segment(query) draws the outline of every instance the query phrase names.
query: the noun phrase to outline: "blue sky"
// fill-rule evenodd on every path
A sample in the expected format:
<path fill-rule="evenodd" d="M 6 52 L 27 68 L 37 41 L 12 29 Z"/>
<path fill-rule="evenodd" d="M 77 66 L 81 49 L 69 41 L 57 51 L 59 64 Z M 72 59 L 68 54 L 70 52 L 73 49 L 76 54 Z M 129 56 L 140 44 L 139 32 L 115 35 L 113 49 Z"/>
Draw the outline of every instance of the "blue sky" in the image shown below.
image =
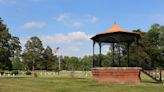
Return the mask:
<path fill-rule="evenodd" d="M 130 31 L 134 29 L 140 29 L 144 31 L 148 30 L 152 24 L 157 23 L 164 25 L 164 0 L 0 0 L 0 16 L 8 26 L 12 35 L 20 37 L 21 42 L 23 47 L 28 39 L 32 36 L 38 36 L 42 40 L 45 47 L 48 45 L 53 48 L 60 47 L 60 52 L 62 55 L 77 56 L 82 56 L 92 54 L 92 42 L 89 38 L 97 33 L 105 31 L 113 25 L 115 20 L 121 28 L 126 29 Z M 104 47 L 103 50 L 104 54 L 106 52 L 108 47 Z"/>

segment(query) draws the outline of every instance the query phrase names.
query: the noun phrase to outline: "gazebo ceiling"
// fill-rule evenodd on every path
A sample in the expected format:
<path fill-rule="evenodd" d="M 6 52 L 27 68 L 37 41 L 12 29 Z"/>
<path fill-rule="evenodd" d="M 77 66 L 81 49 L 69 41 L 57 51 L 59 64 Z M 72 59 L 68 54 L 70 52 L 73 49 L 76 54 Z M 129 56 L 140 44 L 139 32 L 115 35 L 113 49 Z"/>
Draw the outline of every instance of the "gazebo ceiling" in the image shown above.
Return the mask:
<path fill-rule="evenodd" d="M 140 38 L 140 34 L 137 32 L 128 32 L 127 30 L 121 29 L 115 22 L 114 25 L 109 29 L 105 32 L 101 33 L 98 34 L 91 38 L 93 41 L 98 42 L 111 43 L 126 42 L 132 42 L 136 40 L 134 39 L 139 39 Z"/>

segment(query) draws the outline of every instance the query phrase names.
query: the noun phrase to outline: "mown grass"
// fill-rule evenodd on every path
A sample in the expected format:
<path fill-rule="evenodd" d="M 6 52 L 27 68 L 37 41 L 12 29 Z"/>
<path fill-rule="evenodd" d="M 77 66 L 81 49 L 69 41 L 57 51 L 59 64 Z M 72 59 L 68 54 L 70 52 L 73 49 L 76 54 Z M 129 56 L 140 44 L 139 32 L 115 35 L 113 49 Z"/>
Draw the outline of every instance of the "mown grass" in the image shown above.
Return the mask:
<path fill-rule="evenodd" d="M 72 78 L 68 76 L 60 77 L 40 77 L 36 78 L 30 77 L 9 77 L 11 78 L 4 77 L 0 77 L 0 92 L 163 92 L 164 90 L 164 85 L 156 83 L 143 74 L 142 76 L 143 82 L 139 84 L 102 84 L 94 82 L 91 78 L 82 78 L 78 77 Z"/>

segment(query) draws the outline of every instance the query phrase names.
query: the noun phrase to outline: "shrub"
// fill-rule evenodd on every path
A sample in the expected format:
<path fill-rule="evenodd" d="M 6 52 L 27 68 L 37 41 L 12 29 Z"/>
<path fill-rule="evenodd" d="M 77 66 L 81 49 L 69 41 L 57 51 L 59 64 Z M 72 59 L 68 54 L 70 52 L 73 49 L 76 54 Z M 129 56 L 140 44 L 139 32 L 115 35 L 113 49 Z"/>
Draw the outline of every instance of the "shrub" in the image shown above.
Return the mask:
<path fill-rule="evenodd" d="M 0 70 L 0 74 L 3 75 L 4 73 L 4 71 L 2 70 Z"/>
<path fill-rule="evenodd" d="M 26 75 L 31 75 L 32 73 L 30 71 L 26 71 Z"/>
<path fill-rule="evenodd" d="M 18 70 L 14 70 L 10 73 L 12 74 L 16 74 L 15 75 L 19 74 Z"/>
<path fill-rule="evenodd" d="M 34 72 L 34 77 L 38 77 L 37 73 Z"/>

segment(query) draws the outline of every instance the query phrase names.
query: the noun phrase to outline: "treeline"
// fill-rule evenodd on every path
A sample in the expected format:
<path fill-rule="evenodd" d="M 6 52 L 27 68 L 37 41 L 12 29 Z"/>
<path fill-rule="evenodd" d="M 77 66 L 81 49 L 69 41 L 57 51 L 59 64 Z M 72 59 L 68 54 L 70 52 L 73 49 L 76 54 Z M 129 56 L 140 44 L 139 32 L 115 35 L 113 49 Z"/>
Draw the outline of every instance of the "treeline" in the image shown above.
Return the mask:
<path fill-rule="evenodd" d="M 13 36 L 9 33 L 9 29 L 7 27 L 4 23 L 2 19 L 0 17 L 0 70 L 40 70 L 49 70 L 58 71 L 59 67 L 59 56 L 53 54 L 53 49 L 49 46 L 48 45 L 45 49 L 43 46 L 42 42 L 38 37 L 34 36 L 29 39 L 25 44 L 25 48 L 23 51 L 22 49 L 19 37 Z M 61 60 L 60 64 L 61 66 L 61 70 L 89 70 L 91 66 L 91 61 L 92 61 L 90 56 L 86 56 L 82 58 L 80 58 L 76 57 L 60 56 Z"/>
<path fill-rule="evenodd" d="M 39 38 L 35 36 L 30 38 L 25 44 L 25 48 L 23 51 L 22 49 L 19 37 L 13 36 L 9 33 L 9 30 L 0 17 L 0 69 L 3 70 L 47 70 L 58 71 L 59 67 L 59 63 L 58 61 L 59 57 L 53 54 L 53 49 L 49 46 L 48 45 L 45 49 L 43 46 L 42 42 Z M 146 69 L 153 69 L 158 67 L 163 68 L 164 68 L 164 25 L 155 24 L 151 26 L 151 28 L 146 32 L 141 31 L 143 30 L 133 30 L 133 31 L 142 33 L 141 34 L 141 39 L 139 42 L 139 56 L 138 61 L 139 59 L 139 64 L 137 65 L 136 60 L 136 47 L 134 43 L 130 43 L 130 66 L 135 66 L 140 66 Z M 71 56 L 73 57 L 65 56 L 60 56 L 61 60 L 60 65 L 61 70 L 71 70 L 69 71 L 76 70 L 90 70 L 92 66 L 92 62 L 93 60 L 92 56 L 77 57 Z M 109 51 L 106 55 L 102 55 L 102 64 L 104 67 L 108 67 L 112 66 L 112 50 L 109 46 Z M 125 43 L 121 43 L 121 53 L 120 51 L 121 59 L 121 66 L 126 67 L 127 65 L 127 51 Z M 116 43 L 115 61 L 117 66 L 118 62 L 118 50 L 119 50 L 117 45 Z M 95 55 L 95 59 L 98 60 L 99 58 L 99 54 Z"/>

